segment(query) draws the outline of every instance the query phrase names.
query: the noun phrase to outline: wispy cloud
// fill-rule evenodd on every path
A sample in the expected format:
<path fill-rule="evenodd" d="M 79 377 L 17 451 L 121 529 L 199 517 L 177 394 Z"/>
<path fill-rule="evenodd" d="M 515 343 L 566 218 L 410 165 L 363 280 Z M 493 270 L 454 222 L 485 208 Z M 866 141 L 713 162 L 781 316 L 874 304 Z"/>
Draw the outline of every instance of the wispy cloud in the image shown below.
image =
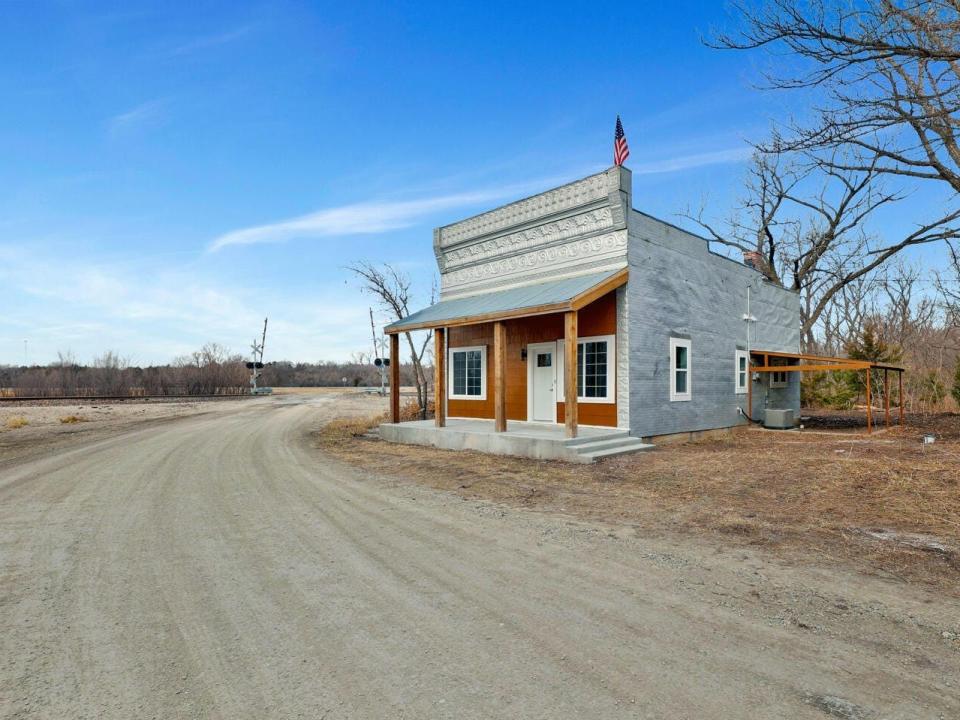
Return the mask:
<path fill-rule="evenodd" d="M 208 249 L 212 252 L 228 246 L 283 242 L 287 240 L 380 233 L 413 226 L 420 220 L 440 211 L 477 205 L 504 200 L 535 189 L 543 190 L 551 180 L 541 180 L 484 189 L 472 192 L 439 195 L 399 201 L 378 201 L 362 202 L 324 209 L 301 216 L 277 222 L 231 231 L 216 238 Z"/>
<path fill-rule="evenodd" d="M 166 54 L 173 56 L 185 55 L 200 51 L 217 47 L 232 43 L 248 35 L 253 27 L 248 25 L 223 32 L 199 36 L 181 43 L 170 48 Z"/>
<path fill-rule="evenodd" d="M 154 99 L 140 104 L 127 111 L 116 115 L 108 120 L 108 130 L 111 135 L 120 135 L 136 129 L 155 125 L 162 121 L 168 102 L 163 99 Z"/>
<path fill-rule="evenodd" d="M 737 163 L 749 158 L 753 151 L 753 147 L 745 145 L 709 152 L 686 155 L 631 165 L 631 169 L 635 175 L 661 174 L 720 164 Z"/>
<path fill-rule="evenodd" d="M 101 263 L 56 259 L 43 253 L 25 252 L 0 244 L 0 280 L 18 311 L 0 319 L 0 365 L 20 356 L 23 338 L 30 338 L 31 360 L 45 362 L 54 358 L 57 350 L 72 348 L 80 358 L 90 358 L 111 347 L 139 363 L 163 362 L 213 340 L 241 352 L 262 325 L 264 315 L 270 315 L 269 345 L 273 358 L 320 359 L 343 359 L 369 343 L 368 302 L 358 295 L 346 297 L 336 285 L 302 294 L 226 285 L 178 268 L 152 267 L 148 273 L 142 263 Z"/>
<path fill-rule="evenodd" d="M 284 242 L 290 240 L 380 233 L 409 227 L 437 212 L 457 208 L 462 208 L 519 197 L 524 193 L 543 191 L 556 183 L 570 180 L 552 177 L 470 192 L 438 195 L 406 200 L 361 202 L 328 208 L 285 220 L 231 231 L 217 237 L 208 248 L 211 253 L 232 246 Z M 744 146 L 703 153 L 686 155 L 634 165 L 630 168 L 638 175 L 666 173 L 710 165 L 739 162 L 750 156 L 751 148 Z"/>

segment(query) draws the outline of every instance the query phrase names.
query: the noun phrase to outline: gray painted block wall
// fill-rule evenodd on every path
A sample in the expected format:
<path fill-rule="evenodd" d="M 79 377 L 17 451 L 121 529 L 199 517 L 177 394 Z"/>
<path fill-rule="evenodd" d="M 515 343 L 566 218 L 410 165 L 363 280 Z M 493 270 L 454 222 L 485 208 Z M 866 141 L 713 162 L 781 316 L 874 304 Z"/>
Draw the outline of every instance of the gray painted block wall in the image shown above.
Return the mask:
<path fill-rule="evenodd" d="M 706 240 L 637 211 L 630 211 L 629 223 L 627 304 L 629 308 L 629 423 L 632 436 L 640 437 L 723 428 L 747 422 L 737 411 L 737 406 L 746 408 L 747 395 L 735 393 L 735 350 L 746 349 L 746 288 L 751 287 L 751 313 L 758 321 L 752 324 L 752 348 L 797 353 L 800 344 L 798 295 L 767 283 L 761 274 L 741 264 L 710 252 Z M 669 341 L 672 336 L 691 339 L 691 401 L 670 401 L 670 356 Z M 788 372 L 788 388 L 766 390 L 770 379 L 762 377 L 754 386 L 754 417 L 761 420 L 763 406 L 800 409 L 799 375 Z"/>

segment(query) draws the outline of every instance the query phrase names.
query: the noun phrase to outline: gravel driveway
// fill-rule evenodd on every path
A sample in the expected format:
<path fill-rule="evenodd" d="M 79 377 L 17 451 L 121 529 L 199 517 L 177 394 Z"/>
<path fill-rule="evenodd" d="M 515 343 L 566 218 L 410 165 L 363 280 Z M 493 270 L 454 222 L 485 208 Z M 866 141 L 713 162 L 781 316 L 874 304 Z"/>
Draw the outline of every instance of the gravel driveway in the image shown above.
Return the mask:
<path fill-rule="evenodd" d="M 326 458 L 310 444 L 310 432 L 339 411 L 336 398 L 291 395 L 248 402 L 50 451 L 0 466 L 0 716 L 7 718 L 725 718 L 960 718 L 960 603 L 914 588 L 832 571 L 784 567 L 755 553 L 639 536 L 634 532 L 470 501 L 383 477 L 371 477 Z"/>

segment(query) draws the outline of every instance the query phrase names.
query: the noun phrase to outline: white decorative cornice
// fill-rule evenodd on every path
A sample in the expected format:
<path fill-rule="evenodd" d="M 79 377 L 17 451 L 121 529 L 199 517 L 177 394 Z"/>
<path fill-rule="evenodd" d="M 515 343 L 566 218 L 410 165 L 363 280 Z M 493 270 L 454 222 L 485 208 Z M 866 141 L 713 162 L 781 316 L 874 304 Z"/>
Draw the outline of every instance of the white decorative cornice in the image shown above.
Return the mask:
<path fill-rule="evenodd" d="M 603 172 L 450 225 L 434 230 L 434 248 L 441 275 L 441 297 L 461 296 L 506 286 L 529 283 L 587 269 L 626 263 L 628 240 L 627 218 L 631 205 L 631 178 L 629 170 L 615 166 Z"/>
<path fill-rule="evenodd" d="M 439 229 L 439 247 L 446 248 L 506 228 L 522 224 L 538 218 L 565 210 L 578 207 L 606 197 L 606 174 L 599 174 L 516 202 Z"/>
<path fill-rule="evenodd" d="M 482 287 L 497 287 L 515 280 L 519 276 L 533 281 L 561 273 L 568 273 L 572 269 L 582 269 L 596 265 L 608 264 L 620 260 L 625 263 L 629 235 L 625 229 L 610 233 L 571 241 L 507 257 L 496 257 L 486 262 L 470 265 L 442 274 L 442 296 L 445 298 Z"/>
<path fill-rule="evenodd" d="M 482 262 L 491 258 L 517 254 L 530 249 L 554 244 L 568 239 L 609 230 L 613 228 L 613 215 L 610 207 L 604 207 L 575 215 L 490 239 L 449 250 L 442 254 L 443 271 L 449 272 L 465 266 Z"/>

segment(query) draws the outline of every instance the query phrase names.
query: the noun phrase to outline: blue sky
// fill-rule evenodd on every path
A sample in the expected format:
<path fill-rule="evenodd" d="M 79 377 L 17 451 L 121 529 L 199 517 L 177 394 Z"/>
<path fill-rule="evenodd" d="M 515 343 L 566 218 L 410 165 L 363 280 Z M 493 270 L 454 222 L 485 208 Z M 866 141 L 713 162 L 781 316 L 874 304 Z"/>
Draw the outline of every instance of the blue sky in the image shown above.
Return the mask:
<path fill-rule="evenodd" d="M 341 359 L 369 347 L 368 305 L 344 266 L 358 259 L 393 263 L 411 274 L 425 304 L 434 270 L 431 228 L 609 166 L 614 118 L 620 112 L 630 142 L 636 207 L 674 222 L 685 208 L 703 203 L 723 216 L 739 194 L 749 138 L 762 138 L 771 120 L 801 111 L 793 97 L 761 93 L 750 86 L 763 57 L 713 51 L 700 44 L 700 34 L 732 23 L 721 2 L 626 3 L 604 6 L 570 3 L 339 3 L 0 3 L 3 49 L 0 68 L 0 281 L 5 305 L 0 318 L 0 363 L 22 363 L 26 338 L 30 363 L 46 363 L 68 349 L 82 362 L 110 348 L 138 364 L 161 363 L 210 341 L 244 352 L 265 316 L 271 317 L 266 359 Z M 918 214 L 940 200 L 926 195 L 911 201 Z"/>

